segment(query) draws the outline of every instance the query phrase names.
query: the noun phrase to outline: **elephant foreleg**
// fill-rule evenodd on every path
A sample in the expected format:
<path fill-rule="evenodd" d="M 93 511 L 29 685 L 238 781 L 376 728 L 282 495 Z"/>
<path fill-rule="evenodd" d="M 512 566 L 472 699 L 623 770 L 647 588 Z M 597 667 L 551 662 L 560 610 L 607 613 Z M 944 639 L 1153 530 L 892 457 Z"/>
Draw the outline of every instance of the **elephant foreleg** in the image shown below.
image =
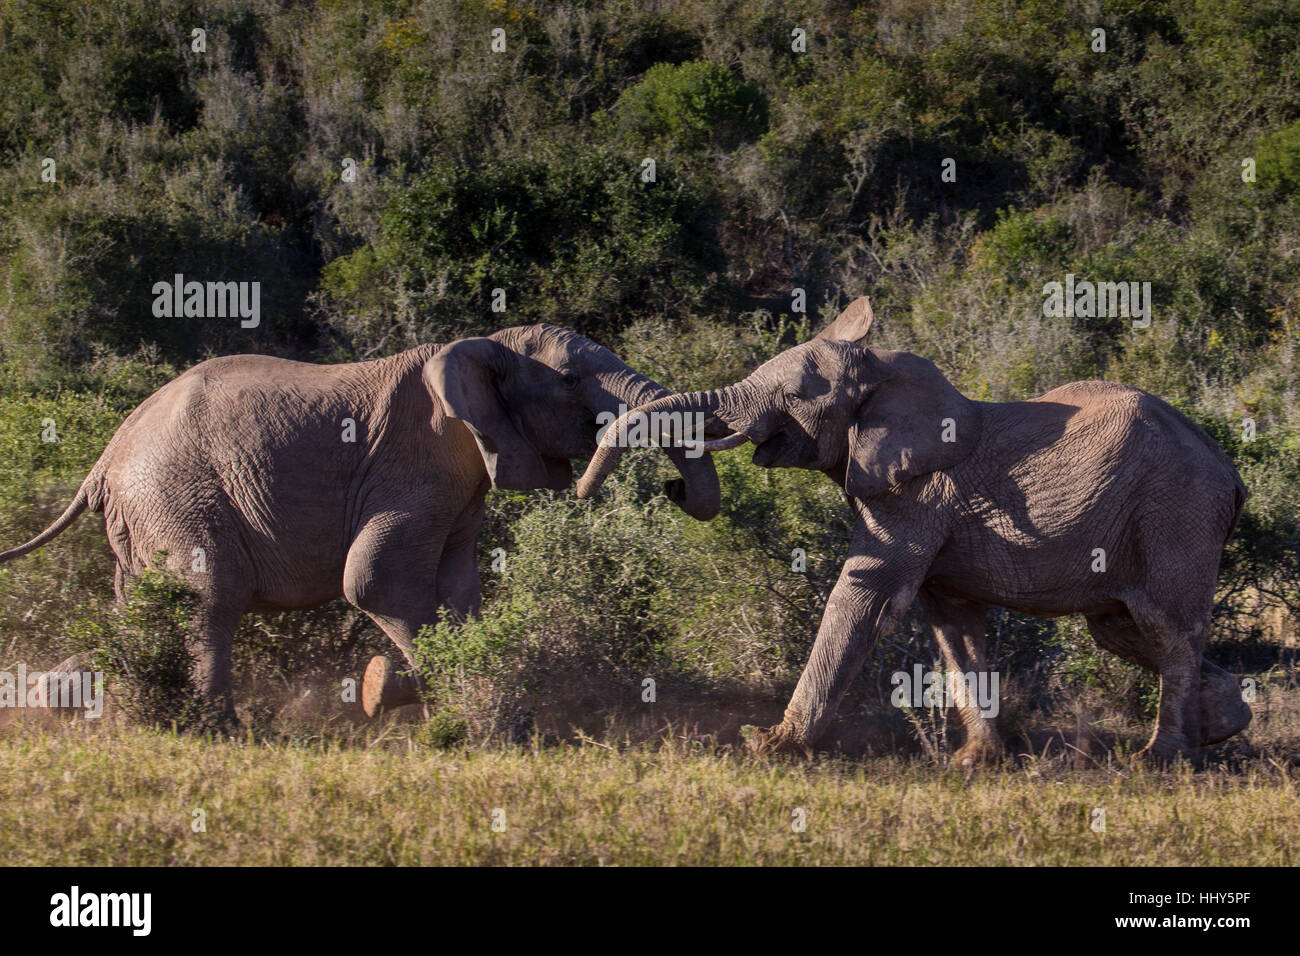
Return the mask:
<path fill-rule="evenodd" d="M 842 697 L 863 666 L 878 639 L 889 632 L 912 603 L 933 555 L 933 550 L 917 546 L 901 548 L 898 537 L 873 528 L 866 533 L 859 532 L 827 604 L 809 660 L 786 709 L 782 723 L 757 734 L 750 744 L 757 751 L 793 750 L 808 753 L 832 719 Z"/>
<path fill-rule="evenodd" d="M 373 717 L 382 711 L 420 702 L 420 682 L 412 671 L 414 667 L 414 641 L 420 629 L 405 621 L 367 612 L 401 651 L 405 660 L 399 664 L 394 664 L 389 657 L 380 655 L 372 658 L 367 667 L 362 682 L 362 706 L 367 717 Z"/>
<path fill-rule="evenodd" d="M 481 602 L 481 586 L 476 553 L 477 520 L 460 534 L 450 536 L 439 559 L 435 575 L 434 606 L 419 609 L 414 617 L 395 617 L 368 610 L 370 615 L 400 649 L 409 665 L 414 666 L 414 644 L 422 626 L 435 623 L 440 614 L 445 613 L 455 622 L 459 623 L 478 616 Z M 367 715 L 373 717 L 380 711 L 420 701 L 420 680 L 404 668 L 395 666 L 386 657 L 376 656 L 368 665 L 363 681 L 362 705 Z"/>
<path fill-rule="evenodd" d="M 372 618 L 401 652 L 403 660 L 396 663 L 383 655 L 370 660 L 362 681 L 362 705 L 367 716 L 420 700 L 420 683 L 413 673 L 415 662 L 415 642 L 422 627 L 437 623 L 442 549 L 448 535 L 425 528 L 416 528 L 404 517 L 388 516 L 371 521 L 350 547 L 344 574 L 344 597 Z"/>
<path fill-rule="evenodd" d="M 413 620 L 368 612 L 401 651 L 408 665 L 414 666 L 414 643 L 423 624 L 434 624 L 440 612 L 446 612 L 454 622 L 463 622 L 479 615 L 481 597 L 481 587 L 475 548 L 476 540 L 472 535 L 466 540 L 449 544 L 440 558 L 436 574 L 435 607 L 423 611 Z M 367 716 L 374 717 L 379 711 L 420 702 L 420 680 L 404 667 L 394 665 L 387 657 L 377 656 L 369 663 L 363 679 L 362 704 Z"/>
<path fill-rule="evenodd" d="M 418 524 L 403 514 L 387 514 L 370 520 L 350 546 L 344 568 L 343 593 L 347 601 L 373 618 L 392 640 L 409 663 L 413 663 L 414 640 L 422 626 L 437 622 L 437 586 L 440 558 L 448 531 Z"/>

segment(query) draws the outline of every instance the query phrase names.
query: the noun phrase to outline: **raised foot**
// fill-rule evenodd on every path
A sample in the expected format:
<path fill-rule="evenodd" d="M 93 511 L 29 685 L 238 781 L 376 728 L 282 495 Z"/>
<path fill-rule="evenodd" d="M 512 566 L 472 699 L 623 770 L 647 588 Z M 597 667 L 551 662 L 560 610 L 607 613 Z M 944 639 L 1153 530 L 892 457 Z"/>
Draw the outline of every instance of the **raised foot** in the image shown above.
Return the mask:
<path fill-rule="evenodd" d="M 362 706 L 367 717 L 374 718 L 383 710 L 390 710 L 396 707 L 420 702 L 419 682 L 413 675 L 399 673 L 397 668 L 386 656 L 378 655 L 371 659 L 364 674 L 362 686 Z"/>
<path fill-rule="evenodd" d="M 957 750 L 952 756 L 952 765 L 959 768 L 972 769 L 983 767 L 995 767 L 1004 759 L 1005 751 L 1001 741 L 980 740 L 967 743 Z"/>
<path fill-rule="evenodd" d="M 1199 693 L 1200 725 L 1200 742 L 1203 746 L 1220 743 L 1245 729 L 1252 719 L 1251 709 L 1242 697 L 1241 688 L 1236 677 L 1208 661 L 1202 660 L 1201 681 Z"/>

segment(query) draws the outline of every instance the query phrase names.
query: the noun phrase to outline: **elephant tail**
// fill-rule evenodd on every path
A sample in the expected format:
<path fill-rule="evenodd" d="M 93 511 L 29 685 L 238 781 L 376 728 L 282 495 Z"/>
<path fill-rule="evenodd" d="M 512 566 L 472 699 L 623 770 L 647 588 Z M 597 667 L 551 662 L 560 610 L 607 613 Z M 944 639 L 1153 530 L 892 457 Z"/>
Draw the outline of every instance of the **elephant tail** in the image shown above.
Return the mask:
<path fill-rule="evenodd" d="M 17 558 L 36 550 L 61 533 L 77 519 L 87 508 L 90 502 L 86 484 L 83 483 L 77 494 L 64 512 L 55 522 L 34 538 L 24 544 L 10 550 L 0 553 L 0 563 Z"/>

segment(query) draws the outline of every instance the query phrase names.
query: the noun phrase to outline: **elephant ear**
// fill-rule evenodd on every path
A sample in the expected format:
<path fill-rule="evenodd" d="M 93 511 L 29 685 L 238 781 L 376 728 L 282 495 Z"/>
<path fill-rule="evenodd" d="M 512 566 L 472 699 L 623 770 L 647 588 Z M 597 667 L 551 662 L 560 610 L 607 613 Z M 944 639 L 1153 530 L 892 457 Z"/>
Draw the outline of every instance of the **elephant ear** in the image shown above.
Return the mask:
<path fill-rule="evenodd" d="M 864 348 L 863 384 L 869 392 L 848 432 L 849 456 L 845 479 L 845 491 L 854 498 L 869 499 L 913 478 L 952 467 L 970 454 L 979 440 L 981 422 L 978 406 L 960 394 L 931 362 L 906 352 L 873 352 Z"/>
<path fill-rule="evenodd" d="M 426 362 L 422 374 L 424 384 L 442 405 L 448 417 L 463 421 L 476 441 L 494 488 L 517 490 L 567 487 L 570 476 L 567 462 L 563 462 L 565 474 L 559 475 L 517 428 L 499 392 L 498 383 L 507 373 L 516 353 L 490 338 L 476 337 L 459 340 L 445 347 Z"/>
<path fill-rule="evenodd" d="M 874 316 L 869 297 L 863 296 L 850 303 L 817 337 L 834 341 L 857 342 L 866 337 L 874 321 Z"/>

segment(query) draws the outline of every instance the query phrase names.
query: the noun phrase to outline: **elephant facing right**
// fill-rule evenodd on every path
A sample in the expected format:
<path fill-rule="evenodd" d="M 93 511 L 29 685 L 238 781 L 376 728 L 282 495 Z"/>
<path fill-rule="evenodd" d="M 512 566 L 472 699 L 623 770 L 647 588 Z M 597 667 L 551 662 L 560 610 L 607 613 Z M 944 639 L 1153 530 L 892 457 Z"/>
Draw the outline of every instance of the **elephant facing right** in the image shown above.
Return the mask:
<path fill-rule="evenodd" d="M 710 452 L 752 441 L 754 465 L 820 470 L 843 488 L 856 517 L 848 556 L 829 599 L 810 656 L 780 724 L 754 734 L 749 746 L 761 751 L 809 752 L 876 643 L 918 597 L 950 674 L 987 673 L 985 611 L 992 604 L 1047 618 L 1081 612 L 1099 646 L 1160 675 L 1157 725 L 1143 756 L 1158 762 L 1199 756 L 1199 748 L 1239 733 L 1252 718 L 1234 676 L 1204 659 L 1221 553 L 1239 518 L 1248 493 L 1230 460 L 1205 432 L 1163 401 L 1137 388 L 1101 381 L 1068 384 L 1031 401 L 980 403 L 962 396 L 932 363 L 913 354 L 860 347 L 874 317 L 866 297 L 851 305 L 816 338 L 779 354 L 740 382 L 714 391 L 666 396 L 633 410 L 609 428 L 578 487 L 578 497 L 591 497 L 624 451 L 616 442 L 635 420 L 670 423 L 674 412 L 711 414 L 733 434 L 703 445 Z M 971 701 L 958 702 L 967 740 L 953 757 L 959 766 L 997 760 L 1004 751 L 994 720 Z"/>

